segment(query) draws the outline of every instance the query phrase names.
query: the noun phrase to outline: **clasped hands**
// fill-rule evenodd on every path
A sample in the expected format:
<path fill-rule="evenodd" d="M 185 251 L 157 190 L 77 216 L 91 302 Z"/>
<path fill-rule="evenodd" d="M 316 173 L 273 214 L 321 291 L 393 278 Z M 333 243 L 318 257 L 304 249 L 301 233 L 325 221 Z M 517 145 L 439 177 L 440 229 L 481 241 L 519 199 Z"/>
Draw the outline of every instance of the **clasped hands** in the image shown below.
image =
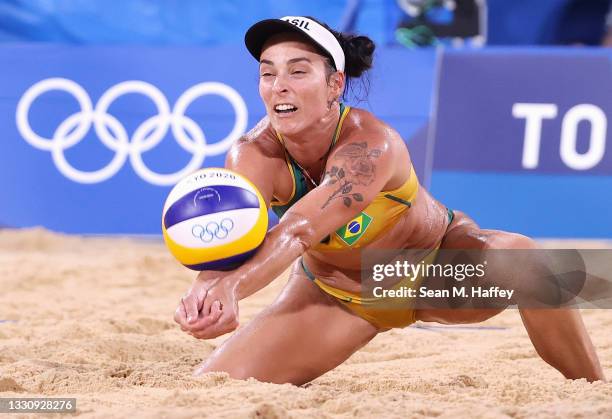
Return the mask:
<path fill-rule="evenodd" d="M 174 319 L 180 326 L 182 330 L 198 339 L 211 339 L 235 330 L 239 326 L 237 288 L 238 280 L 228 272 L 212 271 L 203 271 L 198 276 L 188 291 L 181 299 L 175 312 Z"/>

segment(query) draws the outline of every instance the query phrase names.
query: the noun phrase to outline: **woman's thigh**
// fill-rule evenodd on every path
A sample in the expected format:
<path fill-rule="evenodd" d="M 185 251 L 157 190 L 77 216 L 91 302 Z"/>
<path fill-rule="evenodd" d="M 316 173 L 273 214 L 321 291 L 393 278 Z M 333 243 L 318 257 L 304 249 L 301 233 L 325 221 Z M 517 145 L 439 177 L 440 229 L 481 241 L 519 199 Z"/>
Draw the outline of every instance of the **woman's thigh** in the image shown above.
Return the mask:
<path fill-rule="evenodd" d="M 227 372 L 234 378 L 245 379 L 251 377 L 264 382 L 303 384 L 308 382 L 339 365 L 353 353 L 372 339 L 377 333 L 376 327 L 347 310 L 308 279 L 298 267 L 294 266 L 289 281 L 274 303 L 259 314 L 248 324 L 240 329 L 221 346 L 203 363 L 198 372 L 219 371 Z"/>
<path fill-rule="evenodd" d="M 457 210 L 454 219 L 443 239 L 440 248 L 444 250 L 476 250 L 485 251 L 489 249 L 515 248 L 521 246 L 520 241 L 524 238 L 527 246 L 527 239 L 522 236 L 502 231 L 481 229 L 469 216 Z M 448 324 L 477 323 L 488 319 L 503 311 L 506 306 L 487 308 L 452 308 L 453 302 L 449 304 L 444 304 L 439 308 L 424 308 L 416 311 L 416 319 L 428 322 L 436 322 Z M 428 280 L 427 288 L 432 289 L 450 289 L 458 284 L 453 280 L 446 281 L 435 278 Z M 488 272 L 484 280 L 492 284 L 499 280 L 500 272 L 492 273 Z"/>

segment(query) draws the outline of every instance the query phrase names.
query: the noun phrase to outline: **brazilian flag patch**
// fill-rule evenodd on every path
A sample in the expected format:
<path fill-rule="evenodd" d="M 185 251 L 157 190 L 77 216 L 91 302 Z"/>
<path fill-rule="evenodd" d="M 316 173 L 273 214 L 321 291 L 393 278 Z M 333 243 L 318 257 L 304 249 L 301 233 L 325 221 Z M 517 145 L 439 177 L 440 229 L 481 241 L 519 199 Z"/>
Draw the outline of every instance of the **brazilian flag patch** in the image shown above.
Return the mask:
<path fill-rule="evenodd" d="M 340 238 L 345 243 L 350 246 L 354 244 L 365 232 L 372 221 L 372 217 L 363 212 L 350 221 L 344 226 L 337 230 L 336 233 Z"/>

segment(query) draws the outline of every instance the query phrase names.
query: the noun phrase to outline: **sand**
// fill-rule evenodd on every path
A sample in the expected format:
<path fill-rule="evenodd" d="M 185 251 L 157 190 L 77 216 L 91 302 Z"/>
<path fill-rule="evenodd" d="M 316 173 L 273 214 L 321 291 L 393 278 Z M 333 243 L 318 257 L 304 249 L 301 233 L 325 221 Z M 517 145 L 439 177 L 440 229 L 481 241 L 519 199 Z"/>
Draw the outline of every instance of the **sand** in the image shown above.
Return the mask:
<path fill-rule="evenodd" d="M 300 418 L 305 417 L 497 418 L 612 417 L 612 384 L 565 380 L 560 374 L 540 360 L 531 345 L 516 310 L 510 310 L 474 328 L 426 327 L 422 324 L 381 334 L 339 367 L 303 387 L 234 380 L 221 373 L 193 379 L 191 370 L 228 337 L 201 342 L 181 332 L 171 319 L 177 302 L 195 275 L 175 262 L 160 241 L 119 238 L 84 238 L 57 234 L 41 229 L 0 231 L 0 397 L 77 397 L 77 416 L 102 418 L 117 417 L 216 417 Z M 612 310 L 584 310 L 583 315 L 608 377 L 612 377 Z M 264 290 L 241 302 L 241 320 L 244 324 L 274 299 L 286 280 L 285 274 Z"/>

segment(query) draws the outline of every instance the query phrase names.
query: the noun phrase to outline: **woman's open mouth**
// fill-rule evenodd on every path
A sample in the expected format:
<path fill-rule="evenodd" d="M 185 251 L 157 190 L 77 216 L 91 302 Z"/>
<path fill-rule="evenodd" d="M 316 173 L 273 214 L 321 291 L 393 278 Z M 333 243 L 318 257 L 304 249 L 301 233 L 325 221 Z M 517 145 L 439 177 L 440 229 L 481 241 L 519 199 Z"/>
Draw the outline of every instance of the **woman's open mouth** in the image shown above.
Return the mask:
<path fill-rule="evenodd" d="M 291 113 L 297 111 L 298 108 L 291 104 L 279 104 L 274 107 L 274 111 L 278 114 L 286 114 Z"/>

